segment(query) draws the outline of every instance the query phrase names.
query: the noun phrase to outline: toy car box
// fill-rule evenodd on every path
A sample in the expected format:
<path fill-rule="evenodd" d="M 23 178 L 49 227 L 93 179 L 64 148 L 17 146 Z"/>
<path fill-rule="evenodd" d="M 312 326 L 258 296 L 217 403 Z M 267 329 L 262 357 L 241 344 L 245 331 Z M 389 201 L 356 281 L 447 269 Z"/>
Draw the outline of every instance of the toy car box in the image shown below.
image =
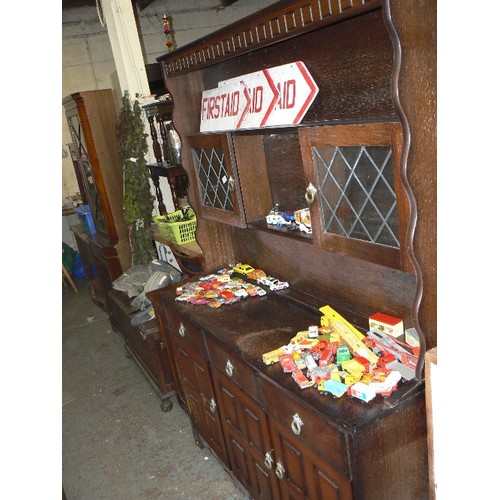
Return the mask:
<path fill-rule="evenodd" d="M 404 333 L 404 329 L 403 320 L 399 318 L 395 317 L 379 312 L 378 312 L 369 317 L 369 324 L 370 330 L 377 329 L 381 330 L 383 332 L 387 333 L 393 337 L 403 340 Z"/>

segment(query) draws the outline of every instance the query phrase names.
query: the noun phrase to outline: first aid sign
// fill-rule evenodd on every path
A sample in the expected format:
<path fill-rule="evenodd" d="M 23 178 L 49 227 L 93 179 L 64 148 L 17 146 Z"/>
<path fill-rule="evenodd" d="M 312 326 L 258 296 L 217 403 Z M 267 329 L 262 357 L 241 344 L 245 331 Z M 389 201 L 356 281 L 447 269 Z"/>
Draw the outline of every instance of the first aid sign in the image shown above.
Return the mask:
<path fill-rule="evenodd" d="M 319 90 L 303 62 L 299 61 L 293 63 L 263 70 L 220 82 L 217 88 L 204 91 L 202 95 L 201 110 L 200 132 L 208 132 L 238 130 L 273 126 L 296 125 L 300 122 L 314 100 Z"/>

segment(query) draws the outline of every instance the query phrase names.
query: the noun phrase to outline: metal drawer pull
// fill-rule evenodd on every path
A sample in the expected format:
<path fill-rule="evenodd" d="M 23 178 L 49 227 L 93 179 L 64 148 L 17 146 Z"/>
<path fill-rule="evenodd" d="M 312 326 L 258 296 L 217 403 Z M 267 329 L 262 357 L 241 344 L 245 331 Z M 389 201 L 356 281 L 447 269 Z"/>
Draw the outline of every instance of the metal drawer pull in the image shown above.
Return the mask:
<path fill-rule="evenodd" d="M 309 205 L 313 203 L 315 199 L 315 196 L 317 192 L 317 190 L 314 185 L 310 183 L 305 192 L 305 197 L 306 201 Z"/>
<path fill-rule="evenodd" d="M 275 471 L 276 475 L 280 480 L 283 479 L 283 478 L 285 474 L 285 469 L 281 463 L 279 462 L 277 462 L 276 469 Z"/>
<path fill-rule="evenodd" d="M 292 418 L 291 424 L 291 428 L 294 434 L 298 435 L 301 433 L 301 429 L 304 424 L 299 415 L 295 414 Z"/>
<path fill-rule="evenodd" d="M 271 470 L 273 465 L 274 460 L 272 459 L 271 452 L 266 452 L 265 457 L 264 463 L 267 469 Z"/>
<path fill-rule="evenodd" d="M 226 367 L 225 368 L 226 374 L 230 377 L 234 376 L 233 375 L 233 366 L 229 359 L 228 361 L 227 359 Z"/>
<path fill-rule="evenodd" d="M 181 321 L 178 332 L 181 337 L 184 337 L 185 335 L 185 327 L 183 323 Z"/>
<path fill-rule="evenodd" d="M 212 413 L 215 413 L 217 406 L 215 400 L 212 398 L 210 402 L 210 404 L 209 408 Z"/>

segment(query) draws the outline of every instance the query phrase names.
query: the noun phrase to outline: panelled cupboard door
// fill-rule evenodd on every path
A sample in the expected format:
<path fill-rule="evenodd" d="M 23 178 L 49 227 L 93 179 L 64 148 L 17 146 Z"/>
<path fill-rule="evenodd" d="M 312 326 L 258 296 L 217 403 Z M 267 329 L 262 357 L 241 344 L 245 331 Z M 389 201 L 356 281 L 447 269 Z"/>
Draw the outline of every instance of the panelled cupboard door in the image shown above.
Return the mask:
<path fill-rule="evenodd" d="M 175 341 L 176 362 L 180 380 L 194 427 L 199 434 L 227 466 L 228 460 L 221 425 L 211 380 L 210 369 L 207 361 L 197 352 L 184 343 Z"/>
<path fill-rule="evenodd" d="M 400 169 L 403 136 L 400 122 L 379 122 L 313 127 L 305 127 L 298 130 L 307 186 L 305 196 L 310 208 L 314 244 L 325 250 L 342 253 L 388 267 L 413 272 L 405 250 L 409 216 L 408 196 L 404 189 Z"/>
<path fill-rule="evenodd" d="M 294 435 L 272 419 L 269 420 L 272 438 L 274 466 L 275 472 L 279 479 L 280 499 L 289 500 L 353 500 L 352 485 L 349 479 L 339 471 L 312 452 L 302 441 L 299 437 Z"/>
<path fill-rule="evenodd" d="M 244 228 L 246 224 L 240 185 L 236 165 L 236 161 L 231 136 L 228 132 L 224 134 L 199 135 L 187 137 L 190 157 L 196 179 L 195 189 L 201 208 L 202 216 L 208 219 Z"/>
<path fill-rule="evenodd" d="M 231 469 L 234 475 L 251 494 L 253 498 L 270 500 L 279 498 L 279 490 L 277 480 L 270 459 L 272 451 L 270 438 L 266 415 L 258 403 L 251 398 L 239 387 L 218 370 L 214 368 L 213 373 L 216 394 L 228 452 Z"/>

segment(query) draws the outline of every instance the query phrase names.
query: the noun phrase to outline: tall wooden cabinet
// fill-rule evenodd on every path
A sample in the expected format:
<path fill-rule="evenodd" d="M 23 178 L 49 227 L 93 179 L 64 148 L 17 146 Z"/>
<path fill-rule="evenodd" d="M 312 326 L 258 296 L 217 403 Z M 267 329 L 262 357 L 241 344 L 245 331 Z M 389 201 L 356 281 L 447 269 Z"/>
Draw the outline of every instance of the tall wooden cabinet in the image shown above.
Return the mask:
<path fill-rule="evenodd" d="M 193 307 L 175 302 L 174 290 L 162 292 L 155 307 L 177 320 L 163 323 L 162 332 L 167 343 L 177 344 L 178 329 L 189 317 L 205 362 L 204 375 L 211 377 L 214 419 L 220 421 L 225 447 L 216 452 L 237 482 L 256 498 L 330 498 L 383 499 L 428 498 L 424 360 L 424 353 L 436 344 L 436 3 L 432 0 L 283 0 L 221 30 L 159 58 L 166 83 L 175 101 L 174 120 L 183 144 L 182 161 L 190 180 L 189 201 L 198 214 L 197 241 L 203 250 L 206 273 L 234 262 L 245 262 L 290 283 L 283 302 L 267 296 L 248 305 L 235 304 L 217 309 Z M 414 382 L 404 384 L 389 400 L 364 403 L 350 399 L 326 402 L 308 390 L 301 391 L 275 367 L 264 367 L 259 356 L 282 345 L 315 318 L 302 314 L 328 304 L 361 330 L 368 330 L 368 317 L 378 311 L 403 318 L 405 326 L 417 329 L 421 350 Z M 202 93 L 244 75 L 298 61 L 304 63 L 320 90 L 299 124 L 200 134 Z M 312 235 L 294 233 L 268 225 L 265 217 L 276 203 L 283 209 L 311 208 Z M 180 399 L 188 385 L 178 376 L 177 388 Z M 195 429 L 200 427 L 188 402 Z M 225 371 L 227 359 L 234 370 Z"/>
<path fill-rule="evenodd" d="M 80 252 L 83 258 L 90 281 L 91 292 L 95 302 L 106 309 L 107 293 L 111 288 L 112 281 L 118 278 L 130 265 L 130 252 L 127 234 L 127 229 L 122 216 L 123 180 L 122 168 L 119 157 L 119 143 L 116 132 L 118 117 L 112 90 L 106 89 L 74 93 L 64 98 L 63 103 L 72 140 L 72 156 L 78 178 L 83 186 L 85 198 L 89 204 L 96 230 L 95 234 L 89 235 L 79 226 L 74 228 L 75 235 Z"/>

